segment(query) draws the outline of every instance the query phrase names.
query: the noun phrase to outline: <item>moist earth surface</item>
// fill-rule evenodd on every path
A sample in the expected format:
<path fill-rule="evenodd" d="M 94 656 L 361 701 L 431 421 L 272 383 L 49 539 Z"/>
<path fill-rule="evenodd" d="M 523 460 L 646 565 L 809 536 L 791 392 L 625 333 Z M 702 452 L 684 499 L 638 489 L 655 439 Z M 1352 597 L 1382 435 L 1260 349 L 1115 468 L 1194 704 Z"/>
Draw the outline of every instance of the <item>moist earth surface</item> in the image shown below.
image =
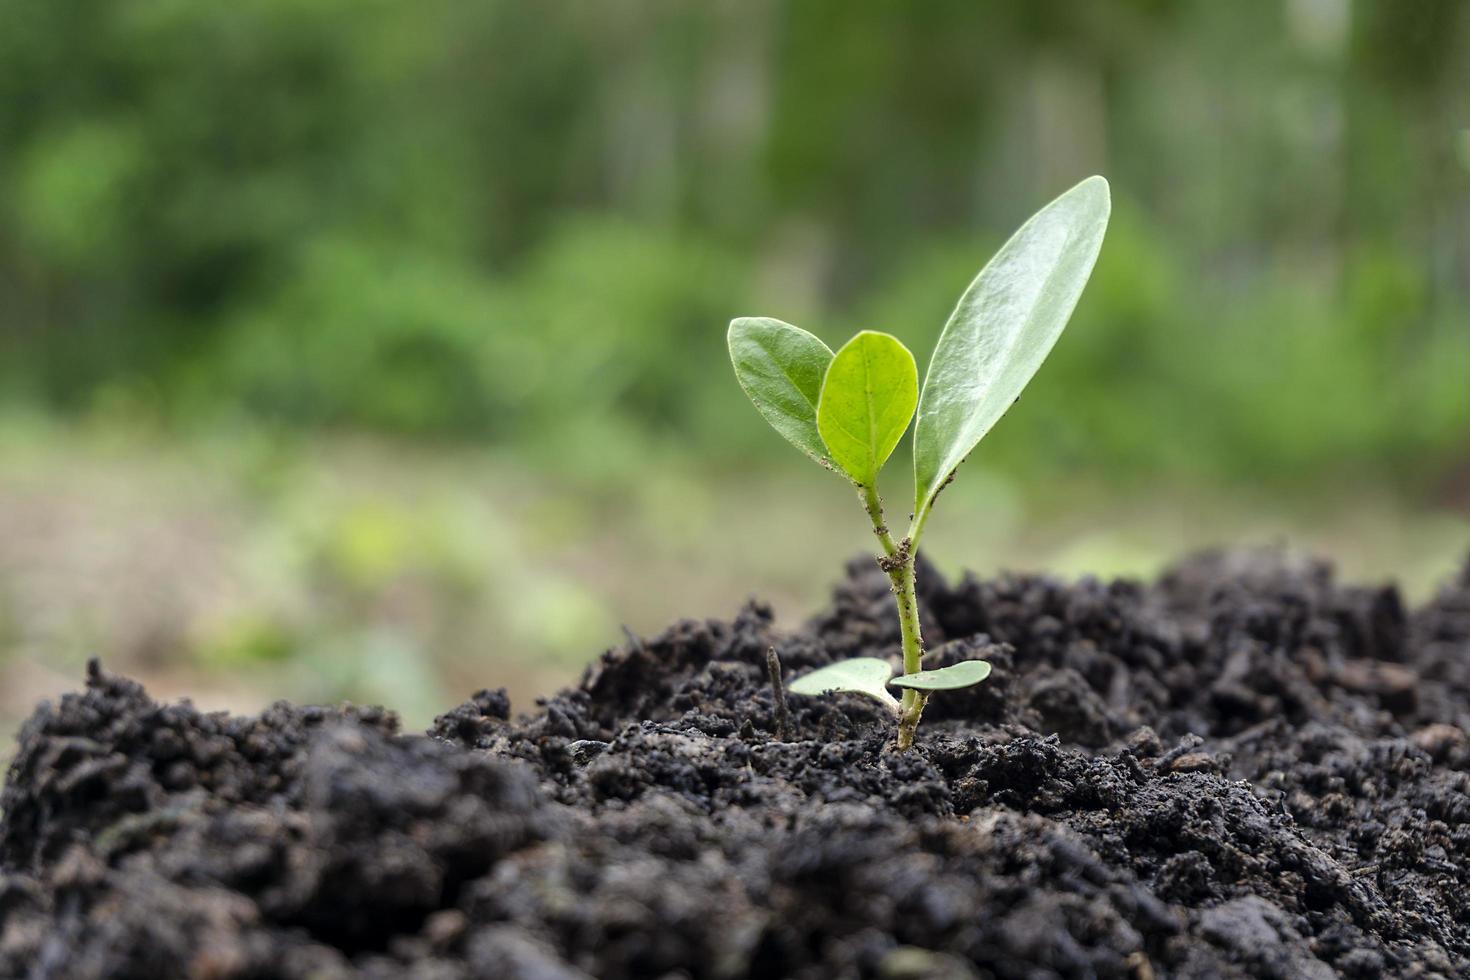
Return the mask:
<path fill-rule="evenodd" d="M 1185 560 L 1151 584 L 1015 576 L 948 583 L 929 566 L 919 569 L 929 667 L 982 656 L 996 669 L 982 686 L 933 697 L 913 752 L 894 752 L 892 717 L 862 697 L 790 698 L 790 728 L 782 733 L 766 668 L 766 650 L 776 648 L 788 678 L 849 655 L 898 658 L 899 636 L 885 577 L 869 562 L 853 562 L 827 609 L 795 632 L 776 629 L 768 608 L 752 601 L 729 621 L 687 621 L 605 653 L 577 684 L 514 720 L 503 692 L 486 689 L 442 716 L 426 734 L 405 734 L 387 709 L 275 706 L 252 718 L 155 703 L 139 685 L 92 665 L 81 692 L 41 706 L 23 728 L 0 804 L 0 976 L 36 978 L 531 978 L 1106 977 L 1470 977 L 1470 566 L 1422 608 L 1408 609 L 1395 588 L 1339 585 L 1328 566 L 1271 555 L 1208 554 Z"/>

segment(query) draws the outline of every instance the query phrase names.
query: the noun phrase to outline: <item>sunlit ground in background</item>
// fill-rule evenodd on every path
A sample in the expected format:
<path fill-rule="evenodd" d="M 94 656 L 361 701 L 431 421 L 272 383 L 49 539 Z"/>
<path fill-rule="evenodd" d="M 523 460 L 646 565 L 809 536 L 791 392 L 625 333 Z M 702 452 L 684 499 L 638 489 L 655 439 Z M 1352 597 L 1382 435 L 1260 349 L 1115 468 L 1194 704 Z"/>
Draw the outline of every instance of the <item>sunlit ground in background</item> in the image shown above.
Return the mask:
<path fill-rule="evenodd" d="M 800 461 L 750 472 L 706 472 L 687 460 L 661 458 L 637 475 L 597 483 L 537 471 L 491 450 L 417 448 L 345 438 L 280 444 L 251 433 L 180 442 L 32 424 L 0 426 L 0 716 L 8 755 L 14 728 L 38 700 L 78 688 L 87 657 L 143 680 L 159 698 L 191 697 L 201 708 L 255 711 L 274 700 L 386 702 L 415 730 L 480 687 L 507 686 L 518 709 L 571 680 L 598 652 L 623 642 L 622 626 L 648 634 L 681 617 L 729 617 L 749 595 L 771 601 L 781 622 L 792 627 L 820 607 L 846 559 L 870 547 L 862 513 L 841 481 Z M 1365 485 L 1286 503 L 1268 495 L 1153 487 L 1144 492 L 1099 485 L 1027 487 L 1008 482 L 977 459 L 939 502 L 925 548 L 944 571 L 1042 570 L 1061 575 L 1150 576 L 1184 551 L 1217 544 L 1278 545 L 1334 559 L 1346 580 L 1399 581 L 1412 600 L 1425 597 L 1470 555 L 1470 519 L 1451 511 L 1415 510 Z"/>

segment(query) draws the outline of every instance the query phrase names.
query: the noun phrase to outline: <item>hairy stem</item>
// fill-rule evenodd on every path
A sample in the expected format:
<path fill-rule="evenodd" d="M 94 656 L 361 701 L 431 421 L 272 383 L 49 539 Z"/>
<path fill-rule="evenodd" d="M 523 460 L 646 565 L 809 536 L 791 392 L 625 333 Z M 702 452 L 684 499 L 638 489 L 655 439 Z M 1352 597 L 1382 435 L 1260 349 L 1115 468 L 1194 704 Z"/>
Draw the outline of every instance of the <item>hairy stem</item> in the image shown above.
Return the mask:
<path fill-rule="evenodd" d="M 899 565 L 889 571 L 900 621 L 905 675 L 922 672 L 923 644 L 916 591 L 915 558 L 910 539 L 906 538 L 898 545 Z M 907 688 L 902 697 L 897 746 L 903 751 L 910 747 L 927 700 L 927 695 Z"/>
<path fill-rule="evenodd" d="M 859 496 L 874 528 L 874 532 L 883 548 L 886 557 L 891 558 L 896 555 L 898 548 L 885 521 L 881 499 L 874 486 L 858 486 Z M 884 564 L 880 559 L 880 565 Z"/>
<path fill-rule="evenodd" d="M 921 661 L 924 652 L 916 591 L 915 558 L 909 541 L 906 537 L 898 546 L 898 566 L 889 571 L 900 621 L 904 667 L 904 674 L 918 673 L 922 668 Z"/>
<path fill-rule="evenodd" d="M 908 536 L 896 543 L 884 520 L 881 501 L 874 487 L 859 487 L 860 496 L 884 551 L 877 562 L 889 577 L 897 608 L 901 632 L 904 674 L 919 673 L 922 669 L 923 644 L 916 591 L 914 538 Z M 902 694 L 897 746 L 903 751 L 910 747 L 928 696 L 907 688 Z"/>
<path fill-rule="evenodd" d="M 911 748 L 916 731 L 928 698 L 928 694 L 922 694 L 916 691 L 905 691 L 905 702 L 900 717 L 897 738 L 897 746 L 900 750 L 905 751 Z M 911 701 L 909 695 L 913 696 Z"/>

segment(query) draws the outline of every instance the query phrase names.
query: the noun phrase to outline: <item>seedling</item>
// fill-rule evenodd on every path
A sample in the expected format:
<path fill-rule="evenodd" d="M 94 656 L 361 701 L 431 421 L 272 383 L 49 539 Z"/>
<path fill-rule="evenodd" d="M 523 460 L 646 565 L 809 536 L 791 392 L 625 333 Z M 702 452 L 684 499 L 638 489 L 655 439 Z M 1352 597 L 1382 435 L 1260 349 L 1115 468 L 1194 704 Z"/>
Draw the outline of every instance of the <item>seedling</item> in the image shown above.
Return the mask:
<path fill-rule="evenodd" d="M 930 694 L 977 685 L 990 674 L 990 664 L 977 659 L 926 672 L 915 581 L 915 563 L 919 542 L 935 502 L 966 457 L 1011 406 L 1050 352 L 1074 309 L 1094 265 L 1110 216 L 1108 182 L 1096 175 L 1073 187 L 1028 220 L 989 262 L 964 293 L 942 331 L 920 392 L 915 358 L 895 336 L 862 330 L 834 354 L 818 337 L 782 321 L 763 317 L 737 318 L 730 324 L 728 342 L 737 379 L 760 413 L 784 437 L 818 463 L 845 476 L 854 485 L 883 551 L 876 561 L 890 579 L 902 635 L 903 675 L 895 677 L 887 660 L 856 657 L 797 678 L 787 689 L 802 696 L 848 691 L 872 697 L 896 713 L 898 748 L 909 749 Z M 913 442 L 914 506 L 907 532 L 897 541 L 886 524 L 876 476 L 915 417 Z M 890 686 L 902 689 L 901 700 L 888 691 Z"/>

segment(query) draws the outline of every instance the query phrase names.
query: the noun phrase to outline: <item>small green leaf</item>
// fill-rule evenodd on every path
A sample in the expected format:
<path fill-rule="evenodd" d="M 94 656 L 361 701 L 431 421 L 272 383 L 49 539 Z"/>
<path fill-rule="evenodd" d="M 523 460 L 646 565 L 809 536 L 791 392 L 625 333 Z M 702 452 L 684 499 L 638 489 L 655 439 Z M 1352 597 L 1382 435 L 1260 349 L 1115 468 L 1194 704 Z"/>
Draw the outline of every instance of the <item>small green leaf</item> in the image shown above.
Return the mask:
<path fill-rule="evenodd" d="M 917 366 L 911 353 L 896 338 L 884 333 L 862 330 L 837 352 L 826 372 L 817 409 L 817 425 L 832 460 L 856 485 L 872 486 L 880 469 L 908 427 L 917 403 Z"/>
<path fill-rule="evenodd" d="M 1089 277 L 1100 248 L 1111 210 L 1107 180 L 1097 176 L 1084 180 L 1038 212 L 1013 235 L 966 290 L 940 336 L 924 384 L 915 425 L 916 518 L 920 523 L 937 494 L 967 455 L 1013 403 L 1048 355 L 1070 316 Z"/>
<path fill-rule="evenodd" d="M 830 466 L 828 455 L 817 426 L 817 405 L 824 377 L 834 353 L 819 339 L 801 328 L 764 316 L 733 319 L 729 327 L 727 338 L 731 359 L 739 383 L 765 420 L 791 443 L 818 462 Z"/>
<path fill-rule="evenodd" d="M 954 690 L 973 686 L 985 680 L 991 674 L 991 666 L 987 661 L 971 660 L 962 662 L 943 668 L 895 677 L 889 683 L 895 686 L 924 691 Z"/>
<path fill-rule="evenodd" d="M 885 688 L 893 672 L 889 662 L 878 658 L 862 657 L 839 662 L 819 669 L 794 680 L 788 687 L 789 693 L 810 696 L 836 692 L 847 692 L 864 694 L 877 700 L 896 711 L 899 705 L 898 700 Z"/>

